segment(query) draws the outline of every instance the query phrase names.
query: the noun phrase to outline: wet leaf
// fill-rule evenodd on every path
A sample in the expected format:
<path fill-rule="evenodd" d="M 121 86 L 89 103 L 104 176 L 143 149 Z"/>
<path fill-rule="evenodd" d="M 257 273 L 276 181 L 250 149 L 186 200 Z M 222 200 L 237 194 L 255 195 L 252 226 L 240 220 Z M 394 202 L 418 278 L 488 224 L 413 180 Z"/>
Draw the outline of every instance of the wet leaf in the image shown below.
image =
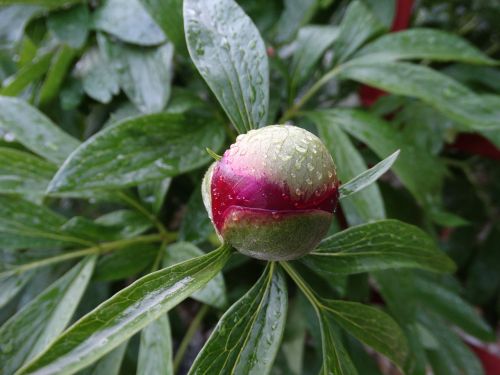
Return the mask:
<path fill-rule="evenodd" d="M 332 45 L 337 38 L 339 33 L 338 28 L 330 26 L 311 26 L 302 27 L 299 31 L 296 43 L 297 45 L 292 61 L 290 69 L 290 84 L 292 97 L 297 88 L 311 76 L 313 69 L 327 49 Z"/>
<path fill-rule="evenodd" d="M 266 125 L 269 100 L 269 71 L 265 45 L 257 29 L 251 20 L 233 0 L 184 0 L 184 19 L 186 39 L 190 56 L 198 70 L 216 96 L 235 128 L 241 133 Z"/>
<path fill-rule="evenodd" d="M 47 189 L 51 192 L 72 192 L 93 189 L 110 189 L 135 185 L 148 181 L 172 177 L 204 165 L 210 160 L 205 151 L 205 146 L 219 150 L 224 139 L 223 127 L 204 117 L 190 118 L 180 115 L 163 113 L 158 114 L 142 116 L 124 120 L 104 129 L 83 143 L 68 159 L 55 176 Z"/>
<path fill-rule="evenodd" d="M 203 242 L 210 234 L 214 233 L 214 228 L 203 203 L 202 195 L 200 189 L 201 188 L 196 188 L 188 201 L 186 213 L 181 223 L 179 234 L 179 238 L 184 241 L 191 242 L 195 244 Z"/>
<path fill-rule="evenodd" d="M 0 352 L 0 361 L 2 365 L 1 374 L 11 374 L 24 363 L 43 351 L 47 345 L 61 333 L 70 321 L 91 276 L 95 262 L 95 257 L 89 257 L 79 263 L 6 322 L 0 329 L 0 341 L 2 345 Z"/>
<path fill-rule="evenodd" d="M 173 347 L 169 319 L 165 313 L 141 331 L 141 341 L 138 360 L 137 375 L 147 375 L 154 374 L 173 375 Z"/>
<path fill-rule="evenodd" d="M 82 371 L 79 375 L 118 375 L 120 371 L 125 354 L 128 343 L 128 341 L 125 342 L 106 355 L 101 359 L 91 366 Z"/>
<path fill-rule="evenodd" d="M 319 0 L 284 0 L 284 10 L 276 26 L 276 42 L 281 44 L 282 43 L 292 40 L 301 27 L 307 23 L 314 15 L 318 7 Z"/>
<path fill-rule="evenodd" d="M 36 109 L 21 99 L 5 97 L 0 97 L 0 128 L 12 134 L 16 140 L 35 153 L 57 164 L 62 163 L 70 153 L 78 147 L 79 142 L 56 126 L 50 119 Z"/>
<path fill-rule="evenodd" d="M 128 0 L 125 7 L 122 0 L 104 0 L 93 14 L 93 25 L 98 30 L 107 32 L 124 41 L 129 43 L 148 46 L 162 44 L 166 39 L 163 32 L 150 16 L 141 4 L 139 0 Z"/>
<path fill-rule="evenodd" d="M 0 276 L 0 309 L 4 306 L 22 290 L 26 284 L 30 281 L 33 276 L 33 272 L 27 272 L 19 275 Z"/>
<path fill-rule="evenodd" d="M 152 113 L 159 112 L 164 109 L 170 96 L 173 65 L 173 45 L 170 43 L 166 43 L 158 47 L 145 49 L 140 47 L 110 42 L 102 37 L 99 40 L 100 51 L 108 57 L 109 62 L 117 75 L 119 84 L 128 97 L 141 112 L 146 113 Z"/>
<path fill-rule="evenodd" d="M 47 20 L 47 26 L 53 33 L 60 42 L 64 43 L 70 47 L 77 49 L 82 48 L 87 39 L 89 32 L 90 15 L 88 10 L 88 6 L 85 4 L 83 5 L 79 5 L 66 9 L 51 13 Z"/>
<path fill-rule="evenodd" d="M 324 274 L 351 274 L 395 268 L 420 268 L 438 272 L 451 272 L 455 268 L 453 262 L 438 248 L 433 239 L 417 227 L 395 220 L 383 220 L 350 228 L 327 238 L 322 241 L 316 250 L 301 259 L 307 265 Z"/>
<path fill-rule="evenodd" d="M 0 48 L 10 47 L 21 40 L 25 27 L 31 19 L 44 12 L 44 7 L 37 5 L 27 5 L 19 4 L 19 2 L 12 0 L 10 6 L 3 6 L 0 10 L 0 17 L 2 21 L 0 24 Z M 4 5 L 8 3 L 5 0 L 0 1 L 0 5 Z M 38 4 L 38 1 L 33 1 L 33 4 Z"/>
<path fill-rule="evenodd" d="M 208 282 L 206 286 L 192 294 L 191 297 L 201 302 L 212 306 L 221 309 L 225 307 L 227 303 L 226 288 L 222 273 L 219 273 Z M 194 245 L 187 242 L 179 242 L 166 247 L 163 264 L 165 268 L 190 259 L 204 255 L 204 252 Z"/>
<path fill-rule="evenodd" d="M 402 59 L 426 59 L 440 61 L 456 61 L 474 64 L 495 64 L 495 60 L 490 58 L 465 40 L 456 35 L 444 31 L 431 29 L 419 28 L 405 30 L 395 33 L 390 33 L 383 36 L 361 49 L 354 57 L 355 60 L 359 59 L 365 62 L 384 62 Z"/>
<path fill-rule="evenodd" d="M 60 372 L 71 374 L 85 367 L 112 350 L 153 321 L 161 316 L 205 284 L 220 271 L 230 256 L 230 250 L 224 246 L 220 249 L 198 258 L 147 275 L 119 292 L 82 318 L 54 341 L 44 353 L 23 367 L 17 374 L 47 373 Z"/>
<path fill-rule="evenodd" d="M 281 342 L 285 323 L 288 299 L 285 278 L 276 263 L 270 263 L 256 284 L 222 316 L 207 342 L 197 357 L 189 372 L 191 374 L 215 373 L 220 374 L 260 374 L 264 375 L 269 373 Z"/>
<path fill-rule="evenodd" d="M 0 193 L 36 194 L 43 195 L 52 177 L 55 173 L 57 169 L 55 166 L 29 153 L 15 149 L 0 147 Z"/>
<path fill-rule="evenodd" d="M 378 179 L 382 175 L 389 170 L 396 160 L 399 155 L 400 151 L 398 150 L 371 168 L 363 172 L 357 176 L 346 183 L 341 185 L 339 189 L 340 199 L 343 199 L 364 189 L 370 185 Z"/>
<path fill-rule="evenodd" d="M 16 197 L 0 195 L 0 247 L 4 249 L 42 248 L 47 248 L 56 246 L 81 244 L 83 242 L 78 239 L 64 234 L 60 229 L 66 220 L 65 218 L 47 208 Z"/>
<path fill-rule="evenodd" d="M 321 300 L 322 308 L 324 312 L 330 314 L 334 321 L 352 335 L 365 344 L 386 356 L 400 368 L 403 368 L 408 352 L 408 346 L 404 335 L 397 323 L 388 315 L 379 309 L 366 305 L 360 303 L 336 300 Z"/>
<path fill-rule="evenodd" d="M 399 62 L 374 62 L 366 63 L 359 61 L 345 67 L 340 72 L 342 78 L 347 78 L 385 90 L 394 94 L 403 95 L 420 99 L 452 119 L 466 126 L 472 130 L 500 129 L 499 117 L 500 110 L 497 106 L 487 102 L 466 87 L 445 75 L 424 66 Z"/>

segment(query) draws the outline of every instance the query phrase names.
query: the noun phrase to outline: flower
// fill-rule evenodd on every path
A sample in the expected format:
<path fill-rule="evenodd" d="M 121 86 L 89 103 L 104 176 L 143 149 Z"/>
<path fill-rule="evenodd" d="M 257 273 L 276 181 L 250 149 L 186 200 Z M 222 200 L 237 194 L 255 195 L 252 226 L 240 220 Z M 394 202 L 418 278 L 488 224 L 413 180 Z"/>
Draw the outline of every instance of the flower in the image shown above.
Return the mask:
<path fill-rule="evenodd" d="M 330 226 L 338 200 L 338 182 L 335 166 L 330 154 L 320 139 L 308 131 L 298 127 L 285 125 L 272 125 L 240 135 L 219 161 L 212 164 L 205 176 L 202 190 L 206 208 L 220 238 L 242 253 L 255 258 L 267 260 L 286 260 L 298 258 L 313 250 L 326 234 Z"/>

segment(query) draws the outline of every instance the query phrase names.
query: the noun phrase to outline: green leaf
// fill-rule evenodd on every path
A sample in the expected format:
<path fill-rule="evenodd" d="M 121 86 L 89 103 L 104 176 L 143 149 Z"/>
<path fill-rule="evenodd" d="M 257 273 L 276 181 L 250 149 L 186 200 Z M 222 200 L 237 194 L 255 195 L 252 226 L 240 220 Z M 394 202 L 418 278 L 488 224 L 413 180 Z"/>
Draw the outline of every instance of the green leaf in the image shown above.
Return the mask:
<path fill-rule="evenodd" d="M 85 367 L 112 350 L 133 335 L 158 318 L 204 285 L 220 271 L 230 256 L 230 250 L 225 246 L 211 253 L 153 273 L 145 276 L 119 292 L 81 319 L 55 340 L 44 353 L 26 365 L 19 371 L 17 375 L 37 373 L 51 373 L 55 372 L 71 374 Z"/>
<path fill-rule="evenodd" d="M 455 268 L 453 262 L 438 248 L 432 238 L 417 227 L 395 220 L 383 220 L 349 228 L 325 239 L 321 242 L 317 249 L 301 259 L 301 261 L 323 274 L 351 274 L 381 270 L 392 268 L 419 268 L 439 272 L 452 272 Z"/>
<path fill-rule="evenodd" d="M 210 234 L 214 233 L 214 228 L 212 223 L 205 208 L 200 190 L 200 188 L 196 188 L 188 201 L 186 213 L 182 220 L 179 232 L 179 238 L 184 241 L 191 242 L 197 244 L 203 242 Z"/>
<path fill-rule="evenodd" d="M 290 83 L 291 95 L 294 96 L 296 89 L 310 77 L 315 66 L 325 52 L 334 42 L 337 38 L 339 33 L 338 28 L 330 26 L 311 25 L 301 28 L 298 33 L 296 50 L 295 50 L 290 68 Z"/>
<path fill-rule="evenodd" d="M 342 342 L 338 331 L 333 326 L 331 320 L 333 320 L 331 316 L 327 315 L 323 310 L 318 315 L 320 323 L 322 343 L 323 363 L 323 367 L 321 371 L 321 375 L 357 375 L 358 373 L 352 362 L 352 361 Z"/>
<path fill-rule="evenodd" d="M 122 0 L 104 0 L 93 14 L 93 24 L 95 29 L 109 33 L 122 40 L 129 43 L 147 46 L 162 44 L 166 39 L 163 32 L 146 11 L 138 0 L 128 0 L 126 6 L 123 6 Z"/>
<path fill-rule="evenodd" d="M 384 26 L 385 29 L 389 30 L 393 23 L 394 18 L 396 11 L 396 6 L 397 0 L 361 0 L 370 10 L 378 19 Z"/>
<path fill-rule="evenodd" d="M 434 311 L 451 322 L 455 324 L 468 333 L 484 341 L 495 341 L 495 335 L 489 326 L 480 316 L 474 308 L 465 301 L 457 294 L 442 284 L 443 283 L 433 282 L 430 278 L 418 277 L 413 277 L 414 294 L 421 304 Z"/>
<path fill-rule="evenodd" d="M 79 373 L 81 375 L 118 375 L 126 352 L 128 341 L 125 342 L 106 355 L 96 363 Z"/>
<path fill-rule="evenodd" d="M 208 373 L 225 374 L 260 374 L 264 375 L 269 373 L 281 342 L 285 324 L 288 298 L 285 278 L 276 263 L 269 263 L 263 274 L 254 286 L 223 315 L 190 369 L 189 374 L 204 374 Z"/>
<path fill-rule="evenodd" d="M 0 128 L 12 134 L 16 140 L 32 151 L 57 164 L 62 163 L 71 152 L 78 147 L 79 142 L 56 126 L 50 119 L 36 109 L 20 99 L 5 97 L 0 97 Z"/>
<path fill-rule="evenodd" d="M 48 29 L 53 33 L 60 42 L 64 43 L 70 47 L 77 49 L 82 48 L 87 39 L 89 32 L 90 15 L 87 5 L 78 5 L 70 8 L 51 13 L 47 20 Z"/>
<path fill-rule="evenodd" d="M 225 307 L 227 303 L 226 289 L 223 277 L 221 273 L 219 273 L 213 278 L 201 289 L 192 294 L 191 297 L 201 302 L 212 306 L 221 309 Z M 163 266 L 168 267 L 193 258 L 198 257 L 204 254 L 199 248 L 192 244 L 187 242 L 179 242 L 167 247 L 164 255 Z"/>
<path fill-rule="evenodd" d="M 12 76 L 5 80 L 3 85 L 0 89 L 0 95 L 7 96 L 16 96 L 22 93 L 23 90 L 29 85 L 43 76 L 48 70 L 52 60 L 53 52 L 51 51 L 35 58 L 32 62 L 25 65 Z"/>
<path fill-rule="evenodd" d="M 142 5 L 159 26 L 172 42 L 175 46 L 176 50 L 186 54 L 187 50 L 186 42 L 184 34 L 183 15 L 183 0 L 139 0 Z"/>
<path fill-rule="evenodd" d="M 106 255 L 100 257 L 95 270 L 93 278 L 100 281 L 112 281 L 125 279 L 136 275 L 147 268 L 148 266 L 152 265 L 159 251 L 159 247 L 154 245 L 144 244 L 138 244 L 126 247 Z"/>
<path fill-rule="evenodd" d="M 158 47 L 146 49 L 142 47 L 115 43 L 110 42 L 102 36 L 99 40 L 99 45 L 102 53 L 106 55 L 112 67 L 115 71 L 120 85 L 128 97 L 141 112 L 146 113 L 154 113 L 163 110 L 170 96 L 173 65 L 173 45 L 170 43 L 166 43 Z"/>
<path fill-rule="evenodd" d="M 314 16 L 319 4 L 319 0 L 284 0 L 284 10 L 276 26 L 276 42 L 280 44 L 289 41 L 294 38 L 294 37 L 299 30 L 301 26 L 305 25 Z"/>
<path fill-rule="evenodd" d="M 365 171 L 341 186 L 339 189 L 340 199 L 343 199 L 364 189 L 370 185 L 391 168 L 394 163 L 399 155 L 400 150 L 398 150 L 371 168 Z"/>
<path fill-rule="evenodd" d="M 64 79 L 68 70 L 75 57 L 76 51 L 69 47 L 65 46 L 61 46 L 54 56 L 50 67 L 48 71 L 43 84 L 40 89 L 38 102 L 40 106 L 47 104 L 57 96 L 59 92 Z"/>
<path fill-rule="evenodd" d="M 339 28 L 339 34 L 335 44 L 335 55 L 334 60 L 337 64 L 345 61 L 368 40 L 383 30 L 383 25 L 375 16 L 366 5 L 359 1 L 353 1 L 348 7 Z"/>
<path fill-rule="evenodd" d="M 3 6 L 0 10 L 0 18 L 2 21 L 0 24 L 0 49 L 12 47 L 13 45 L 21 40 L 25 27 L 31 19 L 44 12 L 45 9 L 41 6 L 35 5 L 13 5 L 9 6 Z M 5 4 L 5 2 L 0 0 L 0 4 Z M 12 5 L 18 2 L 12 1 Z"/>
<path fill-rule="evenodd" d="M 48 209 L 17 197 L 0 195 L 0 248 L 7 249 L 38 248 L 50 248 L 48 247 L 85 243 L 85 241 L 64 234 L 59 228 L 65 223 L 65 218 Z"/>
<path fill-rule="evenodd" d="M 432 366 L 433 373 L 437 375 L 452 375 L 456 374 L 471 375 L 484 375 L 484 370 L 478 358 L 456 334 L 450 330 L 442 320 L 437 316 L 424 314 L 420 314 L 420 321 L 427 327 L 427 331 L 437 343 L 437 348 L 432 349 L 427 352 L 429 360 Z"/>
<path fill-rule="evenodd" d="M 352 62 L 341 69 L 340 76 L 388 91 L 395 94 L 418 98 L 432 106 L 452 119 L 466 126 L 472 130 L 498 129 L 500 125 L 498 119 L 500 115 L 500 109 L 487 102 L 466 87 L 445 75 L 424 66 L 399 62 L 371 62 L 367 63 L 361 62 Z"/>
<path fill-rule="evenodd" d="M 402 331 L 395 321 L 388 315 L 379 309 L 366 305 L 360 303 L 336 300 L 322 300 L 321 306 L 324 311 L 330 313 L 332 318 L 343 328 L 360 341 L 386 356 L 400 368 L 403 368 L 408 352 L 408 348 L 406 340 Z"/>
<path fill-rule="evenodd" d="M 265 45 L 256 27 L 251 20 L 233 0 L 184 0 L 184 20 L 187 45 L 191 58 L 202 76 L 210 87 L 238 132 L 245 134 L 248 130 L 266 126 L 269 100 L 269 71 Z"/>
<path fill-rule="evenodd" d="M 456 35 L 444 31 L 431 29 L 418 28 L 408 30 L 404 30 L 396 33 L 390 33 L 382 36 L 359 51 L 353 58 L 365 62 L 385 62 L 402 59 L 427 59 L 439 61 L 456 61 L 475 64 L 496 64 L 495 60 L 490 58 L 465 40 Z"/>
<path fill-rule="evenodd" d="M 149 182 L 138 186 L 138 192 L 142 202 L 147 206 L 152 213 L 156 215 L 159 213 L 162 207 L 167 193 L 171 184 L 172 178 L 166 178 L 162 180 Z"/>
<path fill-rule="evenodd" d="M 75 4 L 83 2 L 83 0 L 0 0 L 0 5 L 23 4 L 32 4 L 41 6 L 46 7 L 50 9 L 55 9 L 69 6 Z"/>
<path fill-rule="evenodd" d="M 71 154 L 49 185 L 48 191 L 53 193 L 82 191 L 90 189 L 110 189 L 136 185 L 145 181 L 172 177 L 196 168 L 207 163 L 209 159 L 204 147 L 219 149 L 222 145 L 224 138 L 223 127 L 204 117 L 190 118 L 175 114 L 162 113 L 127 119 L 106 128 L 90 138 Z"/>
<path fill-rule="evenodd" d="M 318 112 L 333 126 L 341 126 L 345 131 L 366 144 L 381 158 L 401 148 L 401 153 L 393 166 L 393 170 L 403 183 L 421 204 L 428 206 L 438 205 L 445 168 L 435 156 L 430 155 L 428 151 L 413 144 L 411 140 L 406 138 L 391 125 L 375 116 L 359 110 L 343 109 L 336 109 Z"/>
<path fill-rule="evenodd" d="M 333 124 L 329 115 L 322 112 L 310 112 L 306 115 L 315 122 L 320 136 L 333 157 L 335 164 L 339 167 L 337 171 L 340 181 L 348 181 L 366 170 L 367 166 L 360 153 L 343 130 L 339 127 Z M 371 220 L 381 219 L 385 218 L 385 211 L 383 199 L 377 184 L 373 184 L 357 194 L 342 200 L 341 203 L 346 219 L 350 225 L 358 225 Z"/>
<path fill-rule="evenodd" d="M 18 294 L 31 279 L 33 276 L 33 272 L 27 272 L 22 274 L 16 275 L 4 276 L 0 276 L 0 308 L 4 307 L 10 300 Z"/>
<path fill-rule="evenodd" d="M 119 88 L 118 76 L 114 70 L 100 52 L 97 48 L 90 48 L 80 59 L 76 66 L 76 75 L 82 78 L 83 89 L 88 96 L 102 103 L 109 103 L 114 95 L 118 94 L 120 87 Z"/>
<path fill-rule="evenodd" d="M 111 226 L 117 226 L 121 228 L 121 232 L 120 237 L 125 238 L 132 238 L 142 233 L 151 228 L 152 224 L 141 212 L 123 209 L 114 211 L 99 217 L 95 221 L 96 223 Z"/>
<path fill-rule="evenodd" d="M 43 195 L 52 177 L 56 171 L 55 166 L 29 153 L 15 149 L 0 147 L 0 193 L 37 194 Z"/>
<path fill-rule="evenodd" d="M 164 314 L 141 331 L 141 340 L 138 359 L 137 371 L 137 375 L 149 375 L 154 374 L 173 375 L 173 347 L 169 320 L 167 314 Z"/>
<path fill-rule="evenodd" d="M 2 351 L 0 351 L 0 363 L 2 363 L 1 374 L 11 374 L 25 362 L 41 352 L 47 345 L 61 333 L 70 321 L 91 276 L 95 262 L 95 257 L 89 257 L 79 263 L 6 322 L 0 329 L 0 342 L 2 342 Z"/>

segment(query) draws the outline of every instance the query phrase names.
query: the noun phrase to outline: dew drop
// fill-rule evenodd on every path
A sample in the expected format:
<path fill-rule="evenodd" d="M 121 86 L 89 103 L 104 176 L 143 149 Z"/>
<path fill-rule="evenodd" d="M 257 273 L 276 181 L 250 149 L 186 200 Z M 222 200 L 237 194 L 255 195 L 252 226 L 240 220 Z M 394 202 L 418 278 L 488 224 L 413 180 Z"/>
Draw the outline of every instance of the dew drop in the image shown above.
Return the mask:
<path fill-rule="evenodd" d="M 307 168 L 309 171 L 313 171 L 314 170 L 314 166 L 310 163 L 307 163 Z"/>

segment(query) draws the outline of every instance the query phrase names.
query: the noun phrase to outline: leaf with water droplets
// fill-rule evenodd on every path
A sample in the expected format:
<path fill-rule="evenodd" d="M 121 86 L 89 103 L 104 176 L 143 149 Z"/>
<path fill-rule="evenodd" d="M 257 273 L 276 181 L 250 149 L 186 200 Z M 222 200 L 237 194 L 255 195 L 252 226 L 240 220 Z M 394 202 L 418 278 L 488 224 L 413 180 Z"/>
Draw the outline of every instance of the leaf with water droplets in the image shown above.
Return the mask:
<path fill-rule="evenodd" d="M 125 7 L 122 0 L 104 0 L 93 14 L 93 24 L 95 29 L 107 32 L 128 43 L 148 46 L 160 44 L 166 40 L 164 33 L 147 12 L 138 0 L 128 0 Z"/>
<path fill-rule="evenodd" d="M 351 359 L 342 342 L 339 330 L 334 324 L 334 320 L 326 312 L 321 310 L 318 314 L 320 324 L 322 343 L 323 367 L 319 375 L 357 375 L 358 373 Z"/>
<path fill-rule="evenodd" d="M 103 35 L 99 35 L 98 38 L 100 52 L 106 56 L 112 69 L 114 70 L 119 83 L 123 90 L 129 98 L 140 111 L 144 113 L 154 113 L 162 111 L 165 107 L 170 97 L 173 66 L 173 45 L 168 42 L 154 48 L 146 48 L 113 42 L 108 38 Z"/>
<path fill-rule="evenodd" d="M 0 97 L 0 129 L 12 134 L 16 140 L 35 153 L 49 160 L 58 164 L 62 163 L 71 152 L 78 147 L 79 141 L 67 134 L 55 125 L 50 119 L 33 107 L 19 98 Z"/>
<path fill-rule="evenodd" d="M 363 48 L 354 56 L 352 61 L 375 62 L 384 62 L 402 59 L 428 59 L 438 61 L 458 61 L 466 63 L 491 65 L 496 63 L 495 61 L 470 44 L 465 40 L 456 35 L 444 31 L 431 29 L 418 28 L 392 33 L 386 34 Z"/>
<path fill-rule="evenodd" d="M 126 119 L 102 130 L 84 143 L 69 157 L 50 183 L 48 190 L 54 193 L 76 192 L 95 189 L 110 189 L 136 185 L 143 182 L 172 177 L 199 167 L 209 162 L 210 158 L 205 151 L 205 146 L 218 150 L 224 141 L 224 130 L 221 125 L 201 116 L 195 118 L 177 114 L 161 113 Z"/>
<path fill-rule="evenodd" d="M 48 374 L 59 373 L 72 374 L 85 367 L 115 348 L 172 308 L 204 285 L 220 271 L 230 257 L 232 251 L 227 247 L 224 246 L 208 254 L 144 276 L 103 303 L 78 321 L 54 341 L 50 345 L 46 351 L 18 371 L 18 375 L 35 374 L 43 373 Z"/>
<path fill-rule="evenodd" d="M 190 56 L 198 70 L 217 98 L 236 129 L 241 133 L 266 125 L 269 99 L 269 71 L 265 45 L 256 27 L 251 20 L 234 0 L 184 0 L 184 19 L 186 39 Z"/>
<path fill-rule="evenodd" d="M 450 118 L 466 126 L 471 130 L 500 129 L 500 108 L 490 102 L 484 101 L 482 97 L 476 94 L 465 86 L 445 75 L 425 66 L 399 62 L 365 62 L 361 60 L 348 63 L 340 70 L 340 77 L 354 80 L 395 94 L 418 98 L 440 111 Z"/>
<path fill-rule="evenodd" d="M 14 196 L 4 196 L 0 195 L 0 248 L 5 249 L 13 249 L 32 248 L 43 249 L 67 245 L 73 245 L 83 243 L 79 239 L 65 234 L 60 228 L 65 223 L 66 219 L 62 216 L 46 208 Z"/>
<path fill-rule="evenodd" d="M 326 277 L 338 274 L 353 274 L 395 268 L 419 268 L 439 272 L 452 272 L 455 268 L 453 261 L 438 248 L 433 239 L 417 227 L 395 220 L 383 220 L 353 227 L 329 237 L 323 240 L 316 250 L 299 260 Z"/>
<path fill-rule="evenodd" d="M 70 321 L 91 277 L 95 262 L 95 257 L 89 257 L 79 263 L 6 322 L 0 329 L 0 361 L 2 365 L 1 374 L 11 374 L 24 363 L 38 354 L 54 339 L 61 333 Z"/>
<path fill-rule="evenodd" d="M 339 34 L 335 44 L 335 50 L 334 63 L 341 63 L 348 59 L 352 54 L 368 40 L 377 34 L 383 31 L 384 27 L 380 21 L 362 1 L 355 1 L 350 3 L 346 11 L 339 28 Z"/>
<path fill-rule="evenodd" d="M 141 340 L 138 358 L 137 375 L 150 375 L 154 374 L 173 375 L 173 346 L 170 325 L 168 315 L 164 314 L 141 331 Z"/>
<path fill-rule="evenodd" d="M 297 45 L 290 68 L 290 94 L 293 98 L 298 87 L 310 77 L 314 67 L 328 48 L 334 43 L 338 36 L 338 28 L 331 26 L 312 26 L 301 27 L 296 41 Z"/>
<path fill-rule="evenodd" d="M 204 374 L 208 373 L 225 374 L 260 374 L 264 375 L 269 373 L 281 342 L 286 318 L 287 306 L 287 290 L 284 276 L 276 263 L 269 263 L 263 274 L 254 286 L 224 314 L 218 323 L 209 339 L 195 360 L 189 374 Z"/>
<path fill-rule="evenodd" d="M 220 309 L 224 308 L 227 303 L 226 289 L 223 277 L 220 272 L 201 289 L 194 293 L 191 297 L 201 302 Z M 172 245 L 171 245 L 166 248 L 163 263 L 164 267 L 172 266 L 183 261 L 203 255 L 205 253 L 194 245 L 187 242 L 178 242 Z"/>
<path fill-rule="evenodd" d="M 30 153 L 10 148 L 0 147 L 0 193 L 36 194 L 40 195 L 44 194 L 50 180 L 55 173 L 56 167 L 49 163 Z"/>
<path fill-rule="evenodd" d="M 339 189 L 340 199 L 343 199 L 364 189 L 370 185 L 391 168 L 394 163 L 399 155 L 400 150 L 398 150 L 386 158 L 371 168 L 367 170 L 362 173 L 341 186 Z"/>
<path fill-rule="evenodd" d="M 365 344 L 386 356 L 402 370 L 406 359 L 408 355 L 408 345 L 405 337 L 401 329 L 395 321 L 387 314 L 381 310 L 370 306 L 355 302 L 336 300 L 322 300 L 321 301 L 321 308 L 324 314 L 328 314 L 333 320 L 353 336 Z"/>

